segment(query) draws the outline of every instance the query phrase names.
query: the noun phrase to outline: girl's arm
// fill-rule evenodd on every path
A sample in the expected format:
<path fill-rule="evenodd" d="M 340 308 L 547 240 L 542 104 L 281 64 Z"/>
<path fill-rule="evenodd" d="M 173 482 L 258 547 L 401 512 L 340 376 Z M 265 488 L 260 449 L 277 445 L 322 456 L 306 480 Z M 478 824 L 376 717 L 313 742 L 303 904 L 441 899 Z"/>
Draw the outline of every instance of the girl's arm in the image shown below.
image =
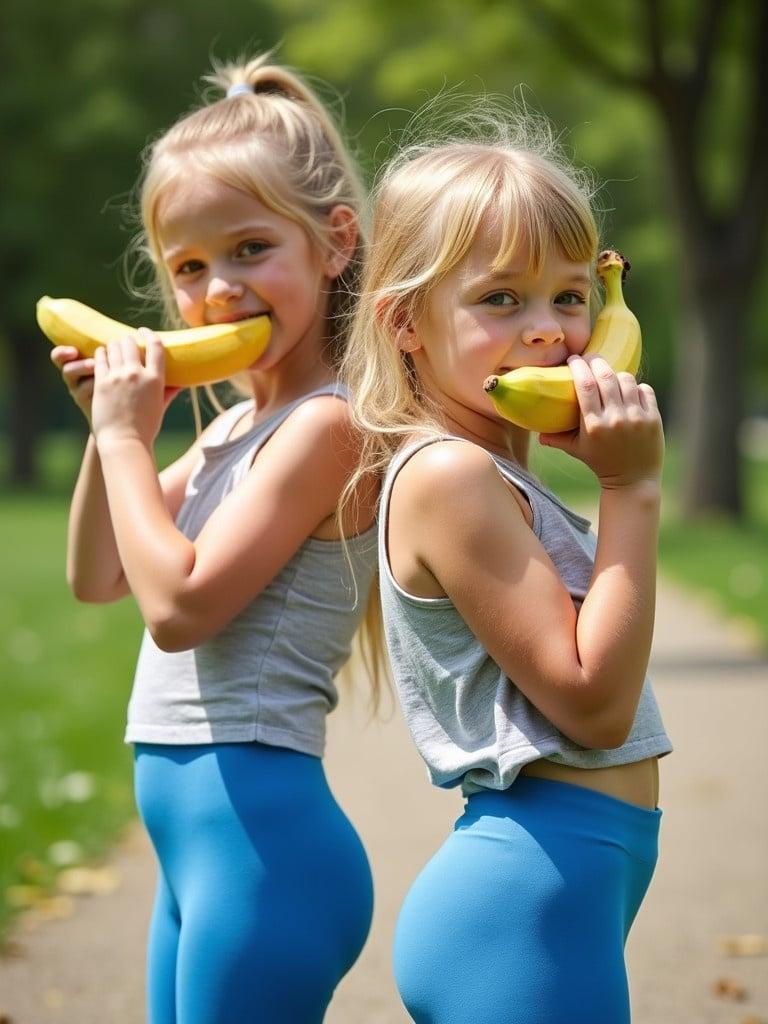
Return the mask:
<path fill-rule="evenodd" d="M 588 592 L 578 614 L 551 560 L 523 517 L 519 503 L 487 454 L 479 448 L 454 441 L 420 450 L 406 463 L 396 480 L 390 513 L 390 557 L 400 548 L 400 565 L 413 567 L 414 578 L 434 582 L 450 599 L 490 655 L 533 704 L 569 738 L 586 747 L 603 749 L 622 745 L 631 728 L 648 663 L 654 618 L 657 538 L 663 441 L 659 416 L 650 388 L 617 378 L 603 362 L 572 364 L 582 409 L 582 428 L 552 445 L 566 448 L 593 467 L 601 483 L 600 524 L 595 565 Z"/>
<path fill-rule="evenodd" d="M 67 581 L 77 600 L 95 603 L 105 603 L 117 600 L 131 592 L 124 573 L 112 526 L 101 464 L 94 437 L 89 435 L 74 492 L 69 515 L 67 557 Z M 160 473 L 160 487 L 166 508 L 171 518 L 175 519 L 183 499 L 187 482 L 199 457 L 201 438 L 182 456 Z"/>
<path fill-rule="evenodd" d="M 221 502 L 193 543 L 178 531 L 166 507 L 150 449 L 159 423 L 163 373 L 163 346 L 148 341 L 146 365 L 142 367 L 135 344 L 129 338 L 119 346 L 97 353 L 93 420 L 112 525 L 121 564 L 128 583 L 155 642 L 164 650 L 175 651 L 193 648 L 218 632 L 261 592 L 319 525 L 335 513 L 338 498 L 357 461 L 358 447 L 349 423 L 346 402 L 329 395 L 309 400 L 292 413 L 263 448 L 245 480 Z"/>
<path fill-rule="evenodd" d="M 119 599 L 130 592 L 120 561 L 110 519 L 102 471 L 95 440 L 92 433 L 88 440 L 75 487 L 69 515 L 67 557 L 67 580 L 75 596 L 82 601 L 104 603 Z M 58 346 L 51 351 L 51 359 L 61 373 L 66 387 L 90 426 L 94 381 L 94 360 L 82 357 L 75 347 Z M 205 433 L 187 452 L 160 474 L 161 489 L 170 515 L 175 519 L 182 502 L 187 481 L 196 463 Z M 166 389 L 163 400 L 165 409 L 179 389 Z"/>

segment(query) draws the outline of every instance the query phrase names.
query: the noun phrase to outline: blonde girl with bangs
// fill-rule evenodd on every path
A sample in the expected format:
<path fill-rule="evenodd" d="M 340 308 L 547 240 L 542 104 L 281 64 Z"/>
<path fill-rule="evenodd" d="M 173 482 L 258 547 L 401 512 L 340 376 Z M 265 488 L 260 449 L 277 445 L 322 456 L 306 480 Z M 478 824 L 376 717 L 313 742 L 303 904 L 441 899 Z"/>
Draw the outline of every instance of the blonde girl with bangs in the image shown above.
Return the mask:
<path fill-rule="evenodd" d="M 385 471 L 379 514 L 380 587 L 387 647 L 405 718 L 434 785 L 462 788 L 466 807 L 453 832 L 415 880 L 404 902 L 396 928 L 394 962 L 399 992 L 413 1020 L 425 1024 L 621 1024 L 630 1018 L 623 944 L 655 867 L 659 822 L 657 761 L 671 750 L 646 673 L 652 634 L 663 434 L 653 390 L 597 358 L 581 358 L 588 341 L 598 236 L 589 181 L 560 158 L 547 127 L 521 120 L 508 130 L 502 116 L 472 110 L 468 119 L 481 127 L 445 143 L 406 147 L 385 170 L 376 189 L 370 254 L 343 372 L 352 392 L 354 419 L 367 436 L 358 473 Z M 566 364 L 572 369 L 581 412 L 578 430 L 539 438 L 589 466 L 601 487 L 599 533 L 542 485 L 528 466 L 529 434 L 499 417 L 483 388 L 484 378 L 520 367 Z"/>
<path fill-rule="evenodd" d="M 221 411 L 182 457 L 158 474 L 151 449 L 173 391 L 164 386 L 164 351 L 158 336 L 145 331 L 146 359 L 130 335 L 85 360 L 77 350 L 59 346 L 51 357 L 92 428 L 71 506 L 67 576 L 78 599 L 104 603 L 132 593 L 146 625 L 129 705 L 126 741 L 134 744 L 137 805 L 157 854 L 159 871 L 148 953 L 148 1017 L 151 1024 L 319 1024 L 339 981 L 356 960 L 368 935 L 372 911 L 372 883 L 365 850 L 327 785 L 322 766 L 326 717 L 336 704 L 335 676 L 348 657 L 376 571 L 375 483 L 369 475 L 357 476 L 342 518 L 336 514 L 339 496 L 356 469 L 361 439 L 350 423 L 346 391 L 337 378 L 364 251 L 360 214 L 363 192 L 354 162 L 324 105 L 300 77 L 264 57 L 218 68 L 210 80 L 220 97 L 183 117 L 150 146 L 141 183 L 142 247 L 153 263 L 169 326 L 197 326 L 267 315 L 272 329 L 267 349 L 237 382 L 249 397 Z"/>

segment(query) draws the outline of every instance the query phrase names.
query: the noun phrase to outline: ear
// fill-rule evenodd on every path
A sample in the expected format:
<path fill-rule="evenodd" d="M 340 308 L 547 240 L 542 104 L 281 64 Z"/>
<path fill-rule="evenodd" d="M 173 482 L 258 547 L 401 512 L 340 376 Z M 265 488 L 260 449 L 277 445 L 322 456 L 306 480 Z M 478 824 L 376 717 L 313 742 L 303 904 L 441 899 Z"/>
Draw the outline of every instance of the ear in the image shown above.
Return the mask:
<path fill-rule="evenodd" d="M 343 204 L 338 204 L 333 207 L 328 216 L 331 232 L 330 247 L 323 264 L 324 273 L 332 280 L 338 277 L 344 272 L 354 253 L 358 238 L 358 225 L 357 216 L 352 208 Z"/>
<path fill-rule="evenodd" d="M 394 316 L 394 340 L 398 349 L 402 352 L 412 352 L 418 350 L 421 346 L 417 339 L 416 333 L 410 318 L 405 310 L 401 310 Z M 387 308 L 392 302 L 391 298 L 384 297 L 377 301 L 375 307 L 375 315 L 379 325 L 390 329 L 390 323 L 385 323 L 385 315 Z"/>

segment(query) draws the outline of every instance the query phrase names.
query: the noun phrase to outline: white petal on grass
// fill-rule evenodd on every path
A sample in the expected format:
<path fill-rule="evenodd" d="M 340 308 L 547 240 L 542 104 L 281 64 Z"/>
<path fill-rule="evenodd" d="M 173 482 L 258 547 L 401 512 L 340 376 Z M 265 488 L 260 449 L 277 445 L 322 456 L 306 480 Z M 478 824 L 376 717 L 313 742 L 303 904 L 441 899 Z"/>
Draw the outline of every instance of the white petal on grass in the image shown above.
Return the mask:
<path fill-rule="evenodd" d="M 48 859 L 54 866 L 61 867 L 69 867 L 81 861 L 83 857 L 83 850 L 79 843 L 72 840 L 61 840 L 52 844 L 48 849 L 47 853 Z"/>
<path fill-rule="evenodd" d="M 64 800 L 76 803 L 84 802 L 92 798 L 96 789 L 96 782 L 92 773 L 81 771 L 76 771 L 66 775 L 59 780 L 59 790 Z"/>

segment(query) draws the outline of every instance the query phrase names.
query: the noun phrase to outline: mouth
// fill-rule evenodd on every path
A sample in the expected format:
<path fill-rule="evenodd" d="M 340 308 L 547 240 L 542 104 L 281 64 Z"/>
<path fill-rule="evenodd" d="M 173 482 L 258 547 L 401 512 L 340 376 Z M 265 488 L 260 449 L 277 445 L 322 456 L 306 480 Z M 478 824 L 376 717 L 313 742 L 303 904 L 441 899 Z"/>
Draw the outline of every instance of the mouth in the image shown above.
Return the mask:
<path fill-rule="evenodd" d="M 536 364 L 534 363 L 527 363 L 517 367 L 501 366 L 495 373 L 496 376 L 503 376 L 508 373 L 512 372 L 517 369 L 547 369 L 559 367 L 566 365 L 566 360 L 553 360 Z"/>
<path fill-rule="evenodd" d="M 234 313 L 218 317 L 214 320 L 210 322 L 216 324 L 233 323 L 255 318 L 261 316 L 270 315 L 265 311 L 257 311 L 253 312 Z"/>

